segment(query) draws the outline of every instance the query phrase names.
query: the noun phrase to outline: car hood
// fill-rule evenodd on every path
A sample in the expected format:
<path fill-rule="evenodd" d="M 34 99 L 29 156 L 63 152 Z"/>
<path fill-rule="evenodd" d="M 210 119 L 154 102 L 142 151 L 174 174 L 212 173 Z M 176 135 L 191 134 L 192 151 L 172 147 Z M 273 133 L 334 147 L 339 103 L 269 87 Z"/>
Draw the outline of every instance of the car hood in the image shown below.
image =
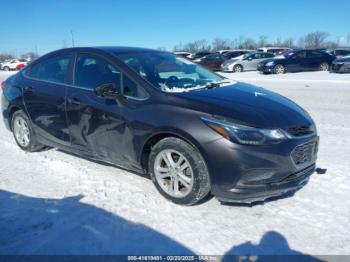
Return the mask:
<path fill-rule="evenodd" d="M 337 58 L 339 59 L 334 60 L 334 64 L 335 63 L 350 62 L 350 56 L 346 56 L 348 57 Z"/>
<path fill-rule="evenodd" d="M 235 84 L 223 87 L 179 93 L 174 94 L 183 107 L 191 108 L 204 113 L 226 118 L 237 123 L 255 127 L 266 128 L 283 128 L 296 125 L 305 125 L 313 123 L 312 119 L 305 110 L 290 100 L 278 94 L 259 87 L 243 83 L 238 82 Z"/>

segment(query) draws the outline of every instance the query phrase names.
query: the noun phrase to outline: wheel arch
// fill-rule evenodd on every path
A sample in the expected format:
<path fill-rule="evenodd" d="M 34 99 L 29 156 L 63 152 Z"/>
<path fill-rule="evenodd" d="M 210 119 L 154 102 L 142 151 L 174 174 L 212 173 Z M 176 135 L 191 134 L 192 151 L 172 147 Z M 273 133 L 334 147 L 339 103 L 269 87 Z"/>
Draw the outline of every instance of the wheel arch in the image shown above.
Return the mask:
<path fill-rule="evenodd" d="M 244 67 L 242 63 L 238 63 L 234 65 L 233 68 L 233 72 L 235 69 L 235 67 L 239 67 L 237 66 L 241 67 L 243 73 L 244 69 Z"/>
<path fill-rule="evenodd" d="M 139 161 L 142 168 L 144 170 L 148 173 L 148 162 L 149 156 L 153 146 L 159 142 L 161 140 L 165 138 L 171 137 L 178 138 L 188 143 L 199 151 L 205 161 L 206 157 L 204 151 L 201 147 L 200 145 L 192 136 L 181 131 L 167 130 L 162 130 L 164 131 L 159 131 L 153 134 L 149 137 L 147 138 L 145 143 L 144 143 L 139 157 Z"/>
<path fill-rule="evenodd" d="M 15 112 L 21 110 L 25 112 L 26 113 L 24 109 L 18 105 L 16 105 L 12 106 L 9 110 L 8 117 L 7 121 L 8 119 L 8 123 L 11 131 L 12 131 L 12 118 Z"/>

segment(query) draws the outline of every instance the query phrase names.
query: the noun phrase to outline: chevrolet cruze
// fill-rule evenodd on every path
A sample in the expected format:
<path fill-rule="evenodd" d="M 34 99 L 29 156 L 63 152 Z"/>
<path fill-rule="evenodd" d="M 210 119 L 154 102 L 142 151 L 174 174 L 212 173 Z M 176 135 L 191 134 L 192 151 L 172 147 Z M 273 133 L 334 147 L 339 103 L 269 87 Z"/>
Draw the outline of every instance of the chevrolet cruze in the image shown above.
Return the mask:
<path fill-rule="evenodd" d="M 21 149 L 31 152 L 53 147 L 82 156 L 104 161 L 140 173 L 148 173 L 159 192 L 166 198 L 178 204 L 190 205 L 198 202 L 211 192 L 221 201 L 243 202 L 250 203 L 297 190 L 305 184 L 314 171 L 318 145 L 318 138 L 315 125 L 309 114 L 293 102 L 273 92 L 250 85 L 229 80 L 185 59 L 177 57 L 172 53 L 140 48 L 118 47 L 95 47 L 91 48 L 75 48 L 59 50 L 41 57 L 2 83 L 2 111 L 5 124 L 13 133 L 15 141 Z"/>

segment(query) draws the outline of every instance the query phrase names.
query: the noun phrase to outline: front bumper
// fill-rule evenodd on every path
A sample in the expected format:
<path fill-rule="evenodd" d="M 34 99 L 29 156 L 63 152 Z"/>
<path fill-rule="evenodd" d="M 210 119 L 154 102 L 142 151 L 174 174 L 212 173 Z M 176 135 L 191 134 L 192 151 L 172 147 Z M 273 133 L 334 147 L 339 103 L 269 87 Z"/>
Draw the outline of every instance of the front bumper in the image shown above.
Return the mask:
<path fill-rule="evenodd" d="M 225 202 L 244 203 L 251 203 L 265 200 L 269 198 L 276 197 L 284 194 L 288 192 L 295 191 L 301 188 L 308 182 L 309 178 L 315 170 L 315 164 L 310 166 L 279 181 L 253 186 L 238 186 L 229 191 L 224 191 L 216 197 L 221 201 Z"/>
<path fill-rule="evenodd" d="M 350 73 L 350 63 L 333 63 L 330 69 L 330 72 L 339 73 Z"/>
<path fill-rule="evenodd" d="M 260 201 L 283 194 L 287 192 L 296 190 L 306 184 L 311 174 L 314 172 L 318 148 L 318 137 L 315 135 L 311 136 L 294 138 L 284 143 L 264 146 L 257 146 L 241 145 L 233 143 L 223 138 L 212 143 L 208 147 L 206 160 L 210 174 L 211 182 L 212 194 L 221 201 L 243 203 L 250 203 Z"/>
<path fill-rule="evenodd" d="M 257 69 L 257 71 L 264 73 L 273 73 L 274 71 L 274 66 L 276 65 L 268 66 L 262 64 L 258 64 Z"/>
<path fill-rule="evenodd" d="M 221 66 L 220 69 L 220 71 L 225 72 L 232 72 L 233 70 L 233 65 L 224 65 L 226 66 Z"/>

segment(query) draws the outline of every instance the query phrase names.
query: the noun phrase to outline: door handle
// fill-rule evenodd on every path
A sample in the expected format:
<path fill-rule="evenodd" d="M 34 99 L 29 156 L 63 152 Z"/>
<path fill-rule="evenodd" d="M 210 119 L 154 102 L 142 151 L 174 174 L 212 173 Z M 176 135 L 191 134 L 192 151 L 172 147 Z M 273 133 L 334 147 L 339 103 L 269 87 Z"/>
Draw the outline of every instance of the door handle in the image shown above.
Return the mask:
<path fill-rule="evenodd" d="M 81 103 L 79 99 L 75 98 L 69 98 L 67 99 L 68 103 L 75 105 L 80 105 Z"/>
<path fill-rule="evenodd" d="M 31 86 L 26 86 L 22 89 L 25 91 L 29 92 L 33 92 L 33 87 Z"/>

